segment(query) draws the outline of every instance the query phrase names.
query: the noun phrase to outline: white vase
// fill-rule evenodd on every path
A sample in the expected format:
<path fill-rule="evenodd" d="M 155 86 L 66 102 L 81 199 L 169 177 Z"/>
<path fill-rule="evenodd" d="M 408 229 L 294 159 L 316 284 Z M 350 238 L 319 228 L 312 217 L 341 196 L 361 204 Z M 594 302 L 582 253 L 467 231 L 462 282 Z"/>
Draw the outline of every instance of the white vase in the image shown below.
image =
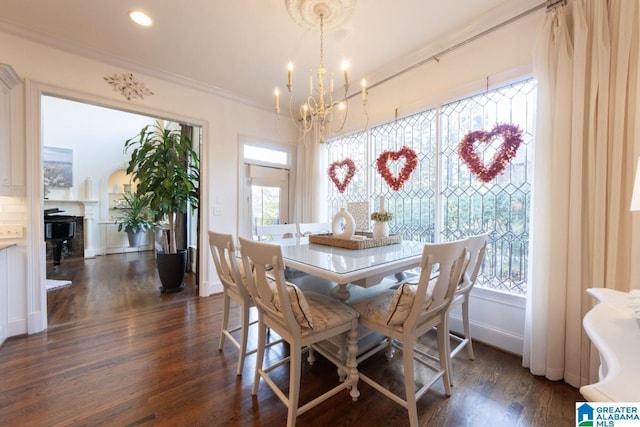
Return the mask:
<path fill-rule="evenodd" d="M 387 221 L 375 221 L 373 225 L 373 238 L 385 238 L 389 236 L 389 225 Z"/>
<path fill-rule="evenodd" d="M 85 178 L 85 200 L 89 201 L 93 200 L 92 187 L 92 181 L 90 177 Z"/>
<path fill-rule="evenodd" d="M 354 236 L 355 230 L 355 221 L 352 215 L 344 208 L 340 208 L 340 209 L 334 216 L 332 222 L 332 231 L 333 237 L 346 240 L 350 240 Z"/>

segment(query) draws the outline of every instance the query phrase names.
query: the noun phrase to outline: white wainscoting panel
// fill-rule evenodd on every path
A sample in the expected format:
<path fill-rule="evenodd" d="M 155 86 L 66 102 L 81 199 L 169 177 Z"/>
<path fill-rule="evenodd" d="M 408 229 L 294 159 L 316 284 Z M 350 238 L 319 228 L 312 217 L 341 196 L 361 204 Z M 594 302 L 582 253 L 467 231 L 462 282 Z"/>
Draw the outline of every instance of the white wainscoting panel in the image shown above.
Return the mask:
<path fill-rule="evenodd" d="M 471 292 L 470 303 L 470 326 L 472 339 L 479 341 L 517 355 L 522 355 L 524 342 L 525 307 L 526 297 L 479 287 L 474 287 Z M 453 331 L 462 332 L 462 325 L 460 307 L 451 312 L 450 321 L 450 327 Z M 460 354 L 466 354 L 465 350 Z"/>

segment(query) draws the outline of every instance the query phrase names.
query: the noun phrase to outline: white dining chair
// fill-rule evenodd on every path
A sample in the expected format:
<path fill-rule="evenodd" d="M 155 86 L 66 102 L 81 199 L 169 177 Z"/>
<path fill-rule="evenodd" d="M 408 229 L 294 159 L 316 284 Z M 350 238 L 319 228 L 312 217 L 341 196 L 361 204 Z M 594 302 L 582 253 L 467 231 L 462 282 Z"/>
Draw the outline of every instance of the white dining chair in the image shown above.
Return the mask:
<path fill-rule="evenodd" d="M 382 350 L 388 350 L 389 343 L 394 347 L 402 350 L 405 399 L 390 391 L 387 384 L 380 384 L 371 377 L 360 372 L 360 379 L 408 410 L 410 426 L 414 427 L 418 426 L 417 408 L 416 403 L 438 380 L 442 378 L 445 395 L 451 395 L 451 386 L 449 377 L 450 361 L 450 353 L 448 319 L 448 309 L 460 280 L 466 260 L 466 239 L 452 242 L 433 244 L 425 244 L 421 260 L 421 275 L 417 285 L 405 283 L 394 290 L 385 291 L 355 303 L 352 307 L 360 313 L 360 324 L 366 328 L 387 337 L 377 346 L 359 357 L 359 361 L 363 361 Z M 418 339 L 435 327 L 437 331 L 438 367 L 434 364 L 432 355 L 427 354 L 416 346 Z M 433 375 L 416 391 L 416 377 L 414 367 L 415 362 L 433 371 Z M 440 273 L 431 280 L 431 273 L 436 267 Z"/>
<path fill-rule="evenodd" d="M 307 236 L 311 234 L 330 233 L 331 231 L 331 224 L 327 222 L 328 223 L 298 223 L 298 235 L 302 237 Z"/>
<path fill-rule="evenodd" d="M 298 228 L 296 224 L 270 224 L 266 225 L 256 225 L 257 240 L 260 241 L 276 240 L 284 238 L 298 237 Z"/>
<path fill-rule="evenodd" d="M 250 309 L 254 304 L 246 286 L 246 280 L 244 272 L 238 262 L 232 235 L 209 231 L 208 235 L 210 248 L 216 270 L 223 287 L 223 314 L 221 331 L 218 350 L 222 350 L 226 337 L 238 350 L 237 375 L 242 375 L 245 357 L 250 354 L 255 353 L 257 349 L 247 351 L 248 326 L 257 322 L 249 323 Z M 231 299 L 241 306 L 241 318 L 240 327 L 228 328 Z M 240 341 L 236 340 L 233 334 L 240 331 Z"/>
<path fill-rule="evenodd" d="M 457 289 L 453 300 L 449 309 L 450 314 L 455 307 L 461 307 L 461 313 L 463 329 L 463 337 L 451 333 L 451 337 L 458 342 L 457 346 L 450 352 L 452 358 L 466 346 L 469 358 L 473 360 L 474 356 L 470 331 L 469 305 L 470 299 L 470 293 L 476 281 L 484 259 L 486 249 L 488 233 L 467 237 L 468 262 L 461 281 Z M 453 375 L 449 376 L 452 380 Z"/>
<path fill-rule="evenodd" d="M 358 373 L 356 363 L 358 320 L 358 313 L 346 304 L 331 298 L 311 293 L 305 294 L 295 285 L 284 280 L 284 263 L 280 246 L 239 237 L 244 270 L 253 272 L 247 276 L 248 287 L 258 309 L 259 330 L 258 349 L 252 394 L 256 396 L 261 378 L 288 408 L 287 427 L 295 426 L 297 416 L 318 405 L 344 389 L 350 389 L 350 396 L 355 402 L 360 394 L 357 387 L 358 381 Z M 302 352 L 310 349 L 322 355 L 338 367 L 339 377 L 339 384 L 306 404 L 299 406 L 299 399 L 301 376 Z M 289 355 L 264 367 L 265 349 L 264 345 L 267 327 L 272 329 L 290 345 Z M 288 362 L 289 364 L 289 379 L 288 396 L 284 392 L 270 376 L 270 372 Z M 347 335 L 346 352 L 342 349 L 335 355 L 316 344 L 334 337 L 341 338 L 343 334 Z M 310 357 L 306 359 L 312 364 L 314 358 Z"/>

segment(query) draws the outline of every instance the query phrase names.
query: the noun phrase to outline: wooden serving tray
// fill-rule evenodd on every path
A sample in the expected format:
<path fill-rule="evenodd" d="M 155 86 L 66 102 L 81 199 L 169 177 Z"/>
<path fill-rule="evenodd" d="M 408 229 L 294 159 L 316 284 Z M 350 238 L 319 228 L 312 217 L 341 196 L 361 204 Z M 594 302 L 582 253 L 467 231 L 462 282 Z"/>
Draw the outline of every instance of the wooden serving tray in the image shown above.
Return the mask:
<path fill-rule="evenodd" d="M 357 239 L 348 240 L 336 238 L 333 237 L 332 233 L 318 234 L 313 234 L 308 236 L 310 243 L 314 243 L 343 248 L 356 250 L 383 246 L 400 243 L 402 239 L 400 235 L 395 234 L 391 234 L 387 237 L 383 238 L 373 238 L 371 232 L 357 232 L 354 234 L 364 236 L 367 238 L 361 240 Z"/>

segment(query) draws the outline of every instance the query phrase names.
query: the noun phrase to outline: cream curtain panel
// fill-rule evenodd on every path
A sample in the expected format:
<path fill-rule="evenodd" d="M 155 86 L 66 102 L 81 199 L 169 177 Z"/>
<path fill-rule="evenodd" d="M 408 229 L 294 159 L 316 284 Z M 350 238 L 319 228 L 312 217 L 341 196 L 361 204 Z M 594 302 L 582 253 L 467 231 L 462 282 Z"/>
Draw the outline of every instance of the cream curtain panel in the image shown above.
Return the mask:
<path fill-rule="evenodd" d="M 296 151 L 297 159 L 296 178 L 294 191 L 293 222 L 298 223 L 327 222 L 326 206 L 327 194 L 322 180 L 326 179 L 326 172 L 323 168 L 327 163 L 327 150 L 325 145 L 318 142 L 318 137 L 314 131 L 304 135 L 300 136 Z"/>
<path fill-rule="evenodd" d="M 570 0 L 567 5 L 547 12 L 534 60 L 534 69 L 538 82 L 538 102 L 530 254 L 530 272 L 525 329 L 524 365 L 537 375 L 543 375 L 552 380 L 562 379 L 577 387 L 597 380 L 598 355 L 582 328 L 582 318 L 594 303 L 584 290 L 590 287 L 603 287 L 626 291 L 638 285 L 639 244 L 631 242 L 634 235 L 640 241 L 640 222 L 629 209 L 635 165 L 639 152 L 638 75 L 639 5 L 637 0 Z"/>

